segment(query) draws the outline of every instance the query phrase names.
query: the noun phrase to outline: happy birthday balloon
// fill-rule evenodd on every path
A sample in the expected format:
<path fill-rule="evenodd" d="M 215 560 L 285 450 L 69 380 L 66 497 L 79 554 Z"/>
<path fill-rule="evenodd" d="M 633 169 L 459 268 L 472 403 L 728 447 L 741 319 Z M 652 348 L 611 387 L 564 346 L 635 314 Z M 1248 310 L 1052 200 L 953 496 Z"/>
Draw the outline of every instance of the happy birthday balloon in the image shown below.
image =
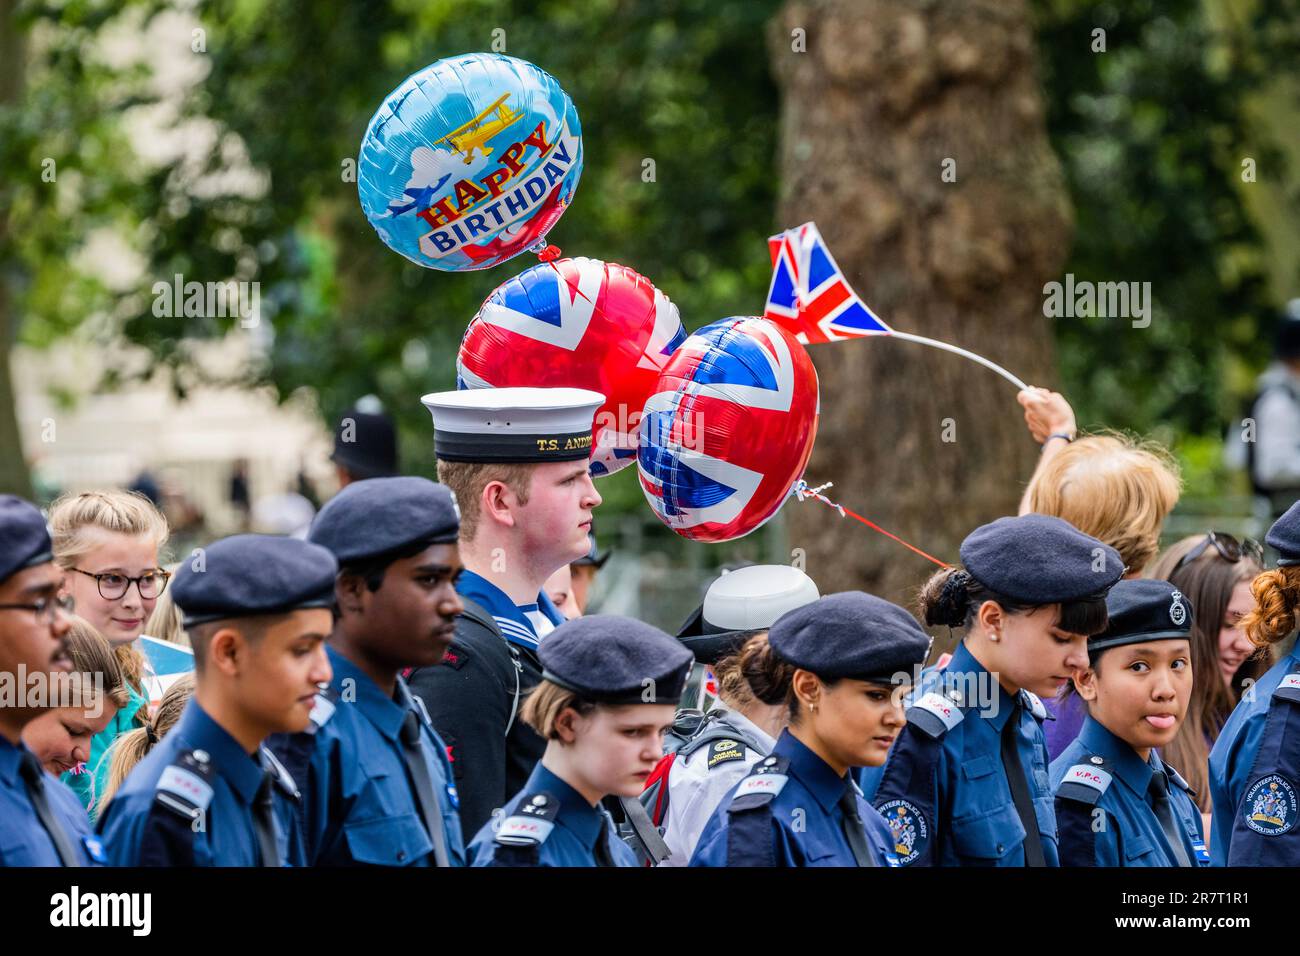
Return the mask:
<path fill-rule="evenodd" d="M 818 379 L 806 350 L 790 333 L 769 320 L 755 317 L 734 317 L 710 324 L 688 337 L 667 362 L 642 415 L 638 459 L 640 484 L 653 510 L 675 533 L 694 540 L 717 542 L 741 537 L 758 528 L 777 512 L 804 471 L 814 443 L 819 411 Z"/>
<path fill-rule="evenodd" d="M 362 143 L 359 160 L 358 190 L 363 212 L 386 244 L 415 263 L 438 270 L 459 271 L 490 268 L 532 247 L 544 245 L 544 237 L 570 203 L 582 171 L 583 155 L 580 124 L 575 106 L 554 78 L 529 62 L 503 55 L 476 53 L 440 60 L 408 78 L 386 98 L 371 120 Z"/>
<path fill-rule="evenodd" d="M 464 334 L 457 359 L 458 388 L 521 386 L 585 388 L 602 393 L 607 399 L 595 415 L 591 472 L 596 477 L 607 475 L 635 462 L 641 410 L 655 387 L 662 368 L 686 336 L 676 306 L 648 280 L 628 267 L 586 258 L 574 258 L 538 265 L 503 283 L 490 294 Z"/>

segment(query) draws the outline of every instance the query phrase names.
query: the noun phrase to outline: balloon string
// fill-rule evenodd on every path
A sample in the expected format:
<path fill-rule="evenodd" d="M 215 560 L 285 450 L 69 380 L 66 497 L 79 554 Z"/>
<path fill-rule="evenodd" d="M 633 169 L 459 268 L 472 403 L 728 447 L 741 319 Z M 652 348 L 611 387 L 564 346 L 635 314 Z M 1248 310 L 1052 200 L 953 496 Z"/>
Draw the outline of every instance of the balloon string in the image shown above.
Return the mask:
<path fill-rule="evenodd" d="M 868 519 L 828 499 L 821 492 L 834 485 L 829 482 L 811 489 L 805 479 L 798 479 L 791 490 L 800 501 L 812 498 L 820 501 L 839 512 L 841 516 L 851 517 L 900 544 L 922 557 L 944 568 L 950 567 L 949 564 L 934 557 L 879 526 Z"/>

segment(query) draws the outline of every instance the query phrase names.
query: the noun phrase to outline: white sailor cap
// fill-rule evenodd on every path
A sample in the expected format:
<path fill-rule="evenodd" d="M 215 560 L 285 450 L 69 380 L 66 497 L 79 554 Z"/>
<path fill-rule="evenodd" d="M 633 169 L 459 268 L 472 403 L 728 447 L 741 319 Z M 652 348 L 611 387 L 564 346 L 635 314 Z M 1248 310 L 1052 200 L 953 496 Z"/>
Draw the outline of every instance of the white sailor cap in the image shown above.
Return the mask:
<path fill-rule="evenodd" d="M 502 387 L 451 391 L 423 395 L 422 402 L 431 412 L 435 427 L 435 457 L 446 461 L 524 463 L 585 460 L 591 455 L 594 416 L 606 398 L 599 392 L 575 388 Z"/>
<path fill-rule="evenodd" d="M 752 565 L 727 572 L 711 584 L 701 605 L 676 635 L 702 663 L 712 663 L 733 650 L 753 632 L 766 630 L 787 612 L 817 600 L 820 596 L 817 586 L 803 571 L 788 565 Z"/>

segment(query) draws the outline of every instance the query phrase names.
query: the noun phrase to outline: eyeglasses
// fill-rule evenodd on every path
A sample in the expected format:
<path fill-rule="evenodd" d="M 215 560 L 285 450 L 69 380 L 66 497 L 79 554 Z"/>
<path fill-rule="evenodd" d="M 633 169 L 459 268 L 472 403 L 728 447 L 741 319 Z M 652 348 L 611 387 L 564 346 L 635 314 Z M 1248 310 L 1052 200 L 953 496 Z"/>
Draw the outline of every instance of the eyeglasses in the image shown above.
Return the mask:
<path fill-rule="evenodd" d="M 61 597 L 49 598 L 43 598 L 31 603 L 12 603 L 0 604 L 0 610 L 28 610 L 34 612 L 38 622 L 43 620 L 47 623 L 53 624 L 58 610 L 66 614 L 72 614 L 75 607 L 75 601 L 71 595 L 66 595 Z"/>
<path fill-rule="evenodd" d="M 1212 544 L 1223 559 L 1231 563 L 1239 562 L 1244 557 L 1251 557 L 1260 567 L 1264 565 L 1262 544 L 1252 538 L 1246 537 L 1240 541 L 1231 534 L 1221 532 L 1209 531 L 1204 538 L 1179 561 L 1173 570 L 1175 571 L 1199 558 Z"/>
<path fill-rule="evenodd" d="M 122 598 L 127 592 L 131 584 L 135 583 L 141 599 L 153 599 L 159 596 L 165 588 L 170 577 L 170 572 L 157 569 L 137 577 L 131 577 L 114 572 L 92 573 L 74 567 L 69 569 L 96 579 L 99 595 L 106 600 L 116 600 Z"/>

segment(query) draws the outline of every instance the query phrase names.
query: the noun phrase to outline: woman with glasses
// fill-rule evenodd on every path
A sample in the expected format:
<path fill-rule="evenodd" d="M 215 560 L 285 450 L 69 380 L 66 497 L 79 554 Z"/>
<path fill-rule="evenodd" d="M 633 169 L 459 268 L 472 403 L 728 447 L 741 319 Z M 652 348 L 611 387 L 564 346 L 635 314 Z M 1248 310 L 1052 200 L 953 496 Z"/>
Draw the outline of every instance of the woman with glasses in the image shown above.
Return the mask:
<path fill-rule="evenodd" d="M 56 563 L 65 572 L 65 592 L 75 599 L 77 613 L 110 642 L 125 678 L 130 698 L 104 730 L 94 736 L 86 763 L 61 777 L 75 791 L 93 815 L 97 795 L 106 781 L 110 761 L 101 759 L 118 736 L 141 725 L 147 714 L 140 711 L 147 703 L 147 659 L 136 644 L 170 575 L 161 568 L 159 552 L 169 536 L 166 520 L 148 499 L 136 493 L 113 490 L 64 495 L 55 501 L 48 513 Z"/>
<path fill-rule="evenodd" d="M 1193 608 L 1191 638 L 1192 684 L 1186 718 L 1174 739 L 1160 749 L 1163 759 L 1183 772 L 1196 795 L 1194 800 L 1207 820 L 1211 810 L 1208 765 L 1209 752 L 1244 689 L 1268 668 L 1267 653 L 1256 657 L 1258 650 L 1240 625 L 1241 619 L 1255 607 L 1250 583 L 1262 570 L 1262 548 L 1254 539 L 1239 540 L 1229 534 L 1213 531 L 1183 539 L 1169 548 L 1152 567 L 1151 576 L 1172 583 Z"/>
<path fill-rule="evenodd" d="M 1244 695 L 1224 726 L 1209 757 L 1209 769 L 1212 803 L 1212 864 L 1220 866 L 1300 865 L 1300 651 L 1293 646 L 1290 654 L 1282 657 Z M 1240 623 L 1252 642 L 1260 648 L 1277 648 L 1295 631 L 1300 607 L 1300 504 L 1294 505 L 1272 525 L 1265 542 L 1279 553 L 1278 568 L 1259 574 L 1250 585 L 1256 604 Z"/>

